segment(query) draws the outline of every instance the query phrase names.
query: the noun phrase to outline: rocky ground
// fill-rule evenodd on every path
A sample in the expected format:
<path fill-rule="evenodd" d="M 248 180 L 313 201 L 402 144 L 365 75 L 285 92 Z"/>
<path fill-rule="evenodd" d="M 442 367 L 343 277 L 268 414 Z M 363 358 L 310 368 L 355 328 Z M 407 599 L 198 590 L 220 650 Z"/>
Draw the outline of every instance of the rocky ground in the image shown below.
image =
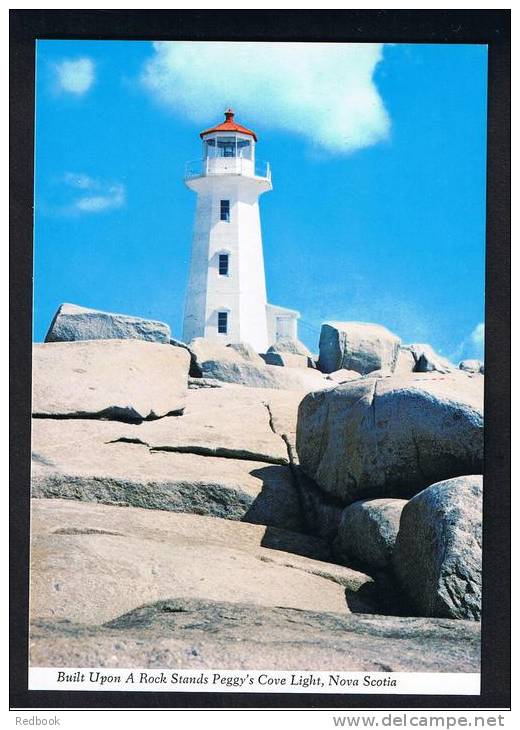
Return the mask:
<path fill-rule="evenodd" d="M 164 324 L 63 304 L 53 320 L 45 343 L 34 346 L 31 589 L 31 662 L 33 666 L 169 667 L 395 671 L 479 671 L 483 364 L 469 360 L 457 368 L 425 345 L 406 345 L 382 327 L 357 323 L 328 323 L 323 327 L 318 358 L 297 342 L 281 342 L 261 356 L 245 344 L 227 347 L 200 338 L 187 345 L 174 340 Z"/>
<path fill-rule="evenodd" d="M 245 603 L 179 598 L 150 603 L 101 626 L 36 620 L 32 629 L 32 664 L 43 666 L 244 669 L 390 672 L 476 672 L 479 666 L 480 636 L 478 625 L 470 622 L 437 619 L 386 617 L 338 612 L 299 610 L 288 607 L 271 607 Z"/>

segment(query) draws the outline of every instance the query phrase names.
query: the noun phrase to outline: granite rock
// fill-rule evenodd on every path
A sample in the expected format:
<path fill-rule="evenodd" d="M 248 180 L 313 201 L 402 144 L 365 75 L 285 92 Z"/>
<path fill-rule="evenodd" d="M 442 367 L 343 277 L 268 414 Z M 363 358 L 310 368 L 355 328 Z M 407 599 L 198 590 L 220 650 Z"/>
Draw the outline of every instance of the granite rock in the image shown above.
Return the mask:
<path fill-rule="evenodd" d="M 390 566 L 392 554 L 398 532 L 401 513 L 407 502 L 400 499 L 385 498 L 357 501 L 344 508 L 334 544 L 334 554 L 339 561 L 348 563 L 354 560 L 365 565 L 372 570 L 385 569 Z"/>
<path fill-rule="evenodd" d="M 397 360 L 400 343 L 400 339 L 384 327 L 376 324 L 355 322 L 327 322 L 322 325 L 319 346 L 319 367 L 322 372 L 329 373 L 342 369 L 353 370 L 361 374 L 366 374 L 376 370 L 394 370 Z"/>
<path fill-rule="evenodd" d="M 420 615 L 478 620 L 481 614 L 482 524 L 482 476 L 474 475 L 451 479 L 431 485 L 411 499 L 403 509 L 399 530 L 393 554 L 393 566 L 398 579 Z"/>
<path fill-rule="evenodd" d="M 134 667 L 165 669 L 280 670 L 337 672 L 341 671 L 376 672 L 463 672 L 478 673 L 480 669 L 480 633 L 475 622 L 424 618 L 350 614 L 307 610 L 192 598 L 169 598 L 139 607 L 105 624 L 90 625 L 42 619 L 32 622 L 30 637 L 30 660 L 32 666 L 129 668 Z"/>
<path fill-rule="evenodd" d="M 481 471 L 483 462 L 483 378 L 458 371 L 445 375 L 436 373 L 414 374 L 407 377 L 369 378 L 340 385 L 332 390 L 308 394 L 300 404 L 296 446 L 301 466 L 322 490 L 341 500 L 345 505 L 357 500 L 375 497 L 410 497 L 436 481 Z"/>
<path fill-rule="evenodd" d="M 372 581 L 368 576 L 358 571 L 323 561 L 324 547 L 314 538 L 255 525 L 190 514 L 179 514 L 58 500 L 32 500 L 31 594 L 31 614 L 33 618 L 97 624 L 109 621 L 145 603 L 167 599 L 186 598 L 254 604 L 258 606 L 283 606 L 305 610 L 349 612 L 345 591 L 356 593 Z M 302 549 L 307 555 L 288 552 Z"/>
<path fill-rule="evenodd" d="M 189 356 L 186 350 L 156 343 L 136 340 L 115 340 L 111 339 L 37 344 L 33 345 L 33 414 L 37 416 L 79 418 L 100 418 L 130 421 L 140 421 L 182 411 L 185 404 L 189 363 Z"/>
<path fill-rule="evenodd" d="M 165 323 L 129 315 L 112 313 L 87 308 L 72 304 L 65 303 L 60 306 L 55 314 L 45 338 L 45 342 L 59 342 L 84 340 L 137 339 L 168 344 L 171 335 L 169 326 Z"/>

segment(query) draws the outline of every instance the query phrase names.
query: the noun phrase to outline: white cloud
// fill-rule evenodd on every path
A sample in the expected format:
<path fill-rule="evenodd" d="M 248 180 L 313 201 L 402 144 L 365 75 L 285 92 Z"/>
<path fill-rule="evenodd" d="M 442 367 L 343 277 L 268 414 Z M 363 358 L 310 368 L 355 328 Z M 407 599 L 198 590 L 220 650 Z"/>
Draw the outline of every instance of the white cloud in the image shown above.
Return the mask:
<path fill-rule="evenodd" d="M 58 180 L 59 184 L 55 191 L 58 200 L 55 204 L 43 206 L 48 213 L 58 215 L 74 215 L 86 213 L 97 213 L 115 209 L 122 207 L 126 201 L 126 190 L 123 183 L 109 182 L 93 178 L 84 173 L 72 172 L 67 172 Z"/>
<path fill-rule="evenodd" d="M 450 357 L 452 361 L 457 362 L 463 359 L 478 359 L 482 360 L 484 356 L 485 324 L 482 322 L 477 324 L 470 334 L 461 341 Z"/>
<path fill-rule="evenodd" d="M 479 347 L 483 347 L 484 343 L 485 333 L 485 325 L 483 322 L 478 324 L 472 332 L 470 336 L 471 341 L 475 346 Z"/>
<path fill-rule="evenodd" d="M 81 189 L 88 189 L 95 188 L 97 185 L 96 181 L 88 176 L 82 173 L 73 173 L 67 172 L 64 176 L 64 182 L 73 187 Z"/>
<path fill-rule="evenodd" d="M 84 196 L 78 199 L 74 202 L 73 207 L 76 211 L 83 212 L 93 213 L 121 207 L 125 202 L 125 190 L 124 186 L 120 184 L 116 184 L 108 187 L 104 194 Z"/>
<path fill-rule="evenodd" d="M 82 58 L 75 60 L 66 60 L 55 65 L 56 76 L 59 90 L 79 95 L 84 94 L 92 86 L 95 76 L 95 69 L 94 64 L 90 58 Z"/>
<path fill-rule="evenodd" d="M 376 66 L 382 60 L 383 44 L 364 44 L 181 42 L 154 42 L 154 56 L 146 63 L 141 76 L 142 83 L 158 100 L 175 111 L 183 113 L 195 122 L 208 126 L 219 121 L 225 108 L 231 106 L 235 109 L 238 121 L 255 126 L 255 120 L 263 126 L 281 129 L 302 135 L 334 153 L 345 153 L 374 144 L 388 136 L 390 120 L 373 79 Z"/>

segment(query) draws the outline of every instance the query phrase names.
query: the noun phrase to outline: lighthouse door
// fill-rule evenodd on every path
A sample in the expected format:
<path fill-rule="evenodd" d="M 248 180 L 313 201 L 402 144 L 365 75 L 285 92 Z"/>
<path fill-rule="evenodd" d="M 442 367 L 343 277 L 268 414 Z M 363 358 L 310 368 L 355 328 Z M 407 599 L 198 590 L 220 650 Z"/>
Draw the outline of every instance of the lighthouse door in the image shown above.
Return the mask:
<path fill-rule="evenodd" d="M 276 316 L 276 339 L 288 338 L 292 338 L 292 318 L 285 316 Z"/>

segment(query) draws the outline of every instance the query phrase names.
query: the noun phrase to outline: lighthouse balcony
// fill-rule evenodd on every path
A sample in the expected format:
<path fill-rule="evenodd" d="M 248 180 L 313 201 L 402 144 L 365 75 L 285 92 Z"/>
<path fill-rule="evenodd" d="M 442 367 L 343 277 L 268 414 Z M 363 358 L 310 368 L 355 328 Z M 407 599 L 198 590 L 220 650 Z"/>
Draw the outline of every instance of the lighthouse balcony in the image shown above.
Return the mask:
<path fill-rule="evenodd" d="M 219 157 L 200 159 L 186 163 L 185 176 L 185 181 L 207 176 L 236 175 L 263 180 L 271 182 L 271 172 L 269 162 L 251 160 L 244 157 Z"/>

